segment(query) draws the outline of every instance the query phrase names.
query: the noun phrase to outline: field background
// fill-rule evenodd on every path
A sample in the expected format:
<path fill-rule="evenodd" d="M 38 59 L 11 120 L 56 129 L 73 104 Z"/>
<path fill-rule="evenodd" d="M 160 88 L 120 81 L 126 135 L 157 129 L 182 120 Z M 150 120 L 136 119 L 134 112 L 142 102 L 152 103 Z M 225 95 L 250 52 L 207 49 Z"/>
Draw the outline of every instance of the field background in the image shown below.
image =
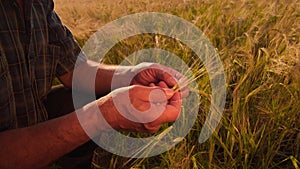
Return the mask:
<path fill-rule="evenodd" d="M 300 48 L 300 1 L 296 0 L 222 0 L 188 0 L 184 1 L 176 0 L 55 0 L 55 9 L 64 23 L 71 29 L 79 43 L 83 45 L 90 35 L 106 23 L 123 16 L 133 13 L 151 11 L 168 13 L 184 18 L 199 27 L 211 41 L 218 50 L 226 71 L 227 85 L 227 99 L 225 111 L 221 122 L 212 137 L 203 144 L 198 144 L 198 135 L 205 119 L 205 115 L 210 105 L 210 89 L 207 75 L 203 74 L 197 81 L 199 85 L 198 91 L 204 100 L 200 103 L 199 117 L 192 130 L 184 140 L 169 151 L 158 156 L 145 159 L 134 160 L 124 159 L 113 155 L 106 166 L 97 166 L 101 168 L 131 168 L 180 168 L 184 169 L 195 168 L 242 168 L 246 169 L 271 168 L 299 168 L 300 154 Z M 171 51 L 186 60 L 191 60 L 194 54 L 187 47 L 176 40 L 158 35 L 146 35 L 129 38 L 121 42 L 108 53 L 106 62 L 113 63 L 119 63 L 121 58 L 143 48 L 158 47 Z M 201 65 L 190 63 L 195 74 L 200 74 L 206 71 Z"/>

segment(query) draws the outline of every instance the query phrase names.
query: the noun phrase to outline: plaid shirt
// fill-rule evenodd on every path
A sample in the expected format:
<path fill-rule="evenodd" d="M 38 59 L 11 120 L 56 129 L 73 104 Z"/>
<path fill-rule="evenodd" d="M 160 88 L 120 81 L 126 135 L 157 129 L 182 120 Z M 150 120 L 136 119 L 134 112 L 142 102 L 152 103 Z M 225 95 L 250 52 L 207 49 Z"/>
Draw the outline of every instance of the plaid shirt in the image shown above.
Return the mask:
<path fill-rule="evenodd" d="M 53 11 L 54 5 L 52 0 L 24 0 L 24 8 L 19 7 L 17 0 L 0 0 L 0 63 L 0 131 L 15 128 L 23 127 L 35 124 L 39 122 L 47 120 L 47 114 L 43 102 L 47 95 L 51 87 L 54 76 L 60 76 L 73 70 L 78 57 L 82 63 L 87 59 L 80 53 L 80 49 L 69 30 L 62 24 L 57 14 Z"/>

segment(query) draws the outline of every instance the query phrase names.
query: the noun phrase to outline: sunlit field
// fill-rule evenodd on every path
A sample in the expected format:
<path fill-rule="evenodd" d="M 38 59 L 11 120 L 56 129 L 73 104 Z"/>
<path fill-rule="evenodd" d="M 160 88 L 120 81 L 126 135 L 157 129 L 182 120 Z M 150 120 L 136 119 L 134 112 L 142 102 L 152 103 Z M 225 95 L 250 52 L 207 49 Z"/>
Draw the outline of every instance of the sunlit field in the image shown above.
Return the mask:
<path fill-rule="evenodd" d="M 216 48 L 222 61 L 225 70 L 227 86 L 227 94 L 225 108 L 221 121 L 213 135 L 204 143 L 200 144 L 198 138 L 211 104 L 211 85 L 205 68 L 201 62 L 195 59 L 195 54 L 188 46 L 177 40 L 162 35 L 152 34 L 137 35 L 126 39 L 115 45 L 106 55 L 103 62 L 117 64 L 133 53 L 143 49 L 160 48 L 174 53 L 189 65 L 195 77 L 194 81 L 199 85 L 190 92 L 197 92 L 201 97 L 201 102 L 197 103 L 200 107 L 197 119 L 193 127 L 187 136 L 171 150 L 157 156 L 141 159 L 131 159 L 105 153 L 110 157 L 105 166 L 101 164 L 94 164 L 94 168 L 141 168 L 145 169 L 160 168 L 182 169 L 197 168 L 222 168 L 229 169 L 233 168 L 254 169 L 279 169 L 283 168 L 292 169 L 299 169 L 300 165 L 300 17 L 300 1 L 285 0 L 245 0 L 241 1 L 227 0 L 188 0 L 184 1 L 172 0 L 55 0 L 55 10 L 60 16 L 63 22 L 72 31 L 80 45 L 83 46 L 88 38 L 102 26 L 120 17 L 139 12 L 161 12 L 176 15 L 194 24 L 203 32 Z M 159 134 L 164 134 L 163 129 L 169 129 L 166 123 Z M 138 134 L 134 137 L 143 137 Z"/>

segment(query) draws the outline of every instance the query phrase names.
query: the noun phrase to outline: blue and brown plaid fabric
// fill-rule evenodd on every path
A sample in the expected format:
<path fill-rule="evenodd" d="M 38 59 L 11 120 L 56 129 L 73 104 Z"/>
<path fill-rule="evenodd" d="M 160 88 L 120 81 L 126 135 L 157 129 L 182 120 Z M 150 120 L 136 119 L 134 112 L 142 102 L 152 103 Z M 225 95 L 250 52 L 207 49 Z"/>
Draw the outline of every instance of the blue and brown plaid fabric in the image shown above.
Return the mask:
<path fill-rule="evenodd" d="M 53 9 L 54 5 L 52 0 L 24 0 L 23 4 L 24 13 L 23 13 L 17 0 L 0 0 L 0 67 L 0 131 L 15 128 L 25 127 L 47 120 L 47 114 L 43 102 L 51 88 L 52 82 L 55 76 L 60 76 L 73 70 L 78 57 L 83 63 L 87 59 L 80 53 L 80 48 L 70 32 L 62 23 Z"/>

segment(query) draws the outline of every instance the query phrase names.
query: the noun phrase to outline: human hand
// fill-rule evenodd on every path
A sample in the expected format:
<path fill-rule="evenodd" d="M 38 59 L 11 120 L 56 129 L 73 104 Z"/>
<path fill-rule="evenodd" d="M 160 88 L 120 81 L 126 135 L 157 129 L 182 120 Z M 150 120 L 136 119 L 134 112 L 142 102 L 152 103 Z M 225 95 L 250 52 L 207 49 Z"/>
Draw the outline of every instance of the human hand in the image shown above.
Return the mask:
<path fill-rule="evenodd" d="M 151 63 L 143 62 L 133 67 L 132 70 L 136 75 L 134 77 L 131 82 L 132 85 L 139 84 L 137 85 L 152 86 L 158 86 L 167 88 L 171 88 L 174 90 L 178 90 L 178 88 L 184 98 L 188 95 L 189 91 L 186 85 L 187 80 L 186 79 L 182 74 L 175 70 L 169 67 L 156 63 Z"/>
<path fill-rule="evenodd" d="M 179 92 L 174 92 L 172 89 L 157 87 L 158 86 L 150 87 L 138 85 L 132 85 L 132 86 L 120 88 L 115 90 L 109 94 L 97 100 L 97 103 L 100 111 L 108 124 L 113 128 L 117 130 L 124 130 L 138 132 L 143 132 L 152 133 L 156 132 L 160 128 L 163 123 L 172 122 L 176 120 L 179 115 L 181 106 L 181 96 Z"/>

